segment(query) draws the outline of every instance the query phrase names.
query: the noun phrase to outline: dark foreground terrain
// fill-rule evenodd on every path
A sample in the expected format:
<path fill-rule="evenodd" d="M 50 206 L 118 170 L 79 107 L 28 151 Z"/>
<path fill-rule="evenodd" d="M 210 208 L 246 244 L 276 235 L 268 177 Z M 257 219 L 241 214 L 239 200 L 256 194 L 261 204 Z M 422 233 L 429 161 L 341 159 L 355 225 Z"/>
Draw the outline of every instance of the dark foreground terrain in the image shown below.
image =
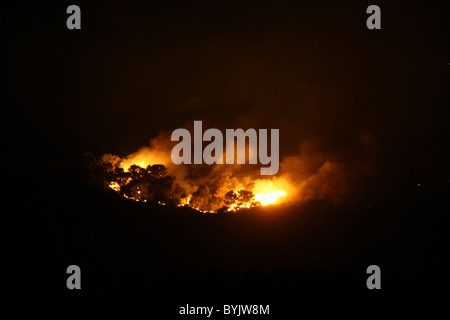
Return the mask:
<path fill-rule="evenodd" d="M 13 220 L 3 224 L 7 257 L 2 261 L 4 279 L 1 291 L 10 297 L 47 298 L 140 298 L 189 300 L 194 299 L 252 299 L 369 298 L 448 298 L 448 236 L 446 220 L 449 210 L 448 190 L 444 187 L 435 188 L 424 186 L 404 193 L 388 192 L 378 195 L 370 203 L 363 199 L 348 203 L 311 202 L 295 207 L 272 207 L 258 208 L 237 214 L 200 214 L 188 208 L 174 208 L 138 203 L 122 198 L 110 190 L 86 183 L 86 173 L 78 168 L 62 171 L 48 164 L 48 170 L 35 171 L 28 180 L 21 179 L 10 188 L 18 190 L 9 200 L 12 205 L 6 215 Z M 66 288 L 66 268 L 72 264 L 80 265 L 82 272 L 82 290 L 72 292 Z M 373 264 L 380 266 L 382 271 L 381 290 L 367 290 L 366 285 L 366 268 Z M 21 185 L 28 193 L 20 192 Z"/>

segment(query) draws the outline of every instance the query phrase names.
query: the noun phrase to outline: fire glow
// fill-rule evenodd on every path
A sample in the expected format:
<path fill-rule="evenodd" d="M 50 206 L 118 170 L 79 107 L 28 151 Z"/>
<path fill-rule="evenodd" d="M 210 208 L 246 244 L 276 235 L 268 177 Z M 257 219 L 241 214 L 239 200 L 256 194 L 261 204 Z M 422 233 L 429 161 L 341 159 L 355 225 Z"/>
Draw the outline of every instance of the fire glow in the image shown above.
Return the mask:
<path fill-rule="evenodd" d="M 283 203 L 288 193 L 289 186 L 280 179 L 273 177 L 263 179 L 255 178 L 248 173 L 242 174 L 240 166 L 236 167 L 232 165 L 204 166 L 200 169 L 195 165 L 174 165 L 165 158 L 170 158 L 170 152 L 165 154 L 157 150 L 145 149 L 122 159 L 113 155 L 103 155 L 100 160 L 100 171 L 106 186 L 128 199 L 143 202 L 151 202 L 179 207 L 186 206 L 201 212 L 215 213 L 220 212 L 235 212 L 244 209 Z M 197 172 L 203 170 L 207 172 Z"/>
<path fill-rule="evenodd" d="M 209 213 L 236 212 L 255 207 L 277 205 L 296 205 L 306 201 L 339 197 L 346 192 L 346 165 L 333 160 L 333 156 L 317 149 L 314 144 L 307 142 L 300 144 L 298 154 L 284 157 L 280 163 L 280 171 L 274 176 L 265 176 L 260 174 L 260 168 L 251 164 L 174 164 L 171 158 L 171 153 L 175 143 L 171 141 L 169 133 L 161 133 L 158 137 L 151 140 L 149 146 L 144 146 L 136 152 L 124 157 L 108 154 L 96 157 L 90 153 L 88 160 L 93 179 L 98 183 L 113 190 L 125 198 L 140 202 L 153 203 L 175 207 L 189 207 L 201 212 Z"/>
<path fill-rule="evenodd" d="M 155 201 L 162 205 L 170 203 L 179 207 L 187 206 L 204 213 L 231 212 L 236 212 L 240 210 L 260 206 L 272 205 L 281 202 L 281 199 L 287 195 L 286 191 L 279 189 L 272 189 L 274 184 L 272 180 L 257 180 L 257 183 L 249 183 L 245 189 L 239 189 L 243 186 L 238 186 L 228 191 L 221 197 L 216 193 L 214 204 L 215 206 L 208 207 L 205 203 L 197 198 L 209 197 L 202 192 L 206 190 L 204 185 L 199 186 L 194 194 L 187 194 L 178 185 L 174 188 L 180 193 L 172 195 L 171 190 L 161 188 L 162 194 L 170 194 L 169 199 L 156 199 L 153 193 L 148 191 L 154 187 L 159 188 L 160 185 L 164 186 L 168 181 L 172 180 L 164 165 L 149 165 L 145 167 L 135 164 L 130 164 L 126 161 L 119 161 L 114 167 L 108 176 L 108 187 L 127 198 L 140 202 Z M 261 190 L 257 194 L 252 190 Z M 142 165 L 144 161 L 136 161 Z M 176 196 L 181 194 L 181 198 Z"/>

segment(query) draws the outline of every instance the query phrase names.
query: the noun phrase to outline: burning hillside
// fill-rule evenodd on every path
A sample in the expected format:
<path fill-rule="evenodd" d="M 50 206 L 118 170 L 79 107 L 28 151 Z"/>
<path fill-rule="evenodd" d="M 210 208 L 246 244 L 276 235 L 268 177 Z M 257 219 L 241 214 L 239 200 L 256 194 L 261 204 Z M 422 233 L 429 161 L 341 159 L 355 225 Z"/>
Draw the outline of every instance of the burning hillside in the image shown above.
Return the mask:
<path fill-rule="evenodd" d="M 106 176 L 110 188 L 116 191 L 126 198 L 144 202 L 152 201 L 164 205 L 188 206 L 202 212 L 212 212 L 235 211 L 246 208 L 276 203 L 280 198 L 285 196 L 286 192 L 280 189 L 275 191 L 266 190 L 255 194 L 250 190 L 254 190 L 254 184 L 249 184 L 243 187 L 239 186 L 231 189 L 224 194 L 224 189 L 220 190 L 206 183 L 199 185 L 196 191 L 190 193 L 176 182 L 175 177 L 170 175 L 166 167 L 160 164 L 150 165 L 144 168 L 134 164 L 125 170 L 123 167 L 117 166 L 110 167 L 111 163 L 106 163 L 106 167 L 111 168 L 107 172 Z M 269 186 L 271 182 L 267 182 Z"/>
<path fill-rule="evenodd" d="M 92 161 L 95 174 L 104 186 L 112 189 L 124 197 L 137 201 L 158 203 L 162 205 L 179 206 L 187 206 L 201 212 L 215 213 L 220 212 L 236 212 L 240 210 L 260 206 L 299 203 L 307 200 L 333 197 L 343 193 L 345 188 L 344 164 L 328 160 L 329 155 L 312 150 L 311 144 L 303 144 L 300 148 L 301 155 L 291 156 L 283 159 L 280 164 L 280 171 L 277 175 L 269 177 L 260 175 L 259 169 L 247 164 L 236 164 L 232 165 L 222 164 L 205 165 L 185 164 L 175 165 L 171 160 L 171 149 L 173 145 L 168 135 L 162 135 L 150 141 L 150 147 L 144 147 L 134 153 L 122 158 L 115 155 L 105 154 Z"/>
<path fill-rule="evenodd" d="M 134 164 L 124 168 L 121 160 L 113 156 L 105 155 L 102 162 L 103 174 L 109 187 L 125 197 L 136 201 L 149 202 L 153 201 L 163 205 L 188 206 L 202 212 L 217 212 L 236 211 L 246 208 L 277 203 L 288 194 L 270 179 L 251 181 L 250 177 L 245 177 L 242 183 L 235 177 L 224 175 L 219 184 L 217 181 L 203 182 L 196 187 L 187 185 L 192 184 L 196 179 L 179 184 L 175 176 L 170 174 L 165 166 L 161 164 L 148 165 L 144 167 Z M 120 162 L 113 163 L 106 159 L 115 159 Z"/>

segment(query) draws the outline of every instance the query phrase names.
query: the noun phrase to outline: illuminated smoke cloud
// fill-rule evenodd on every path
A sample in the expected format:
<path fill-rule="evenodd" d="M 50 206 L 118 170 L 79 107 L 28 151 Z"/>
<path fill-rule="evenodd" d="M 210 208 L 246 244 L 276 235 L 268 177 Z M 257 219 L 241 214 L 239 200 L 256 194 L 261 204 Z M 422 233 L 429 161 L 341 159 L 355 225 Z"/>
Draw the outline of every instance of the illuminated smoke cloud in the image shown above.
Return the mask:
<path fill-rule="evenodd" d="M 259 175 L 259 166 L 230 164 L 202 165 L 174 165 L 171 160 L 171 151 L 174 144 L 170 139 L 170 133 L 164 133 L 151 140 L 149 147 L 143 147 L 136 152 L 122 158 L 116 155 L 106 154 L 94 160 L 95 173 L 104 185 L 114 190 L 124 197 L 138 201 L 159 203 L 163 205 L 180 206 L 188 206 L 202 212 L 236 212 L 243 209 L 264 205 L 297 204 L 311 200 L 338 197 L 346 192 L 346 166 L 334 160 L 332 155 L 320 151 L 315 143 L 305 142 L 300 145 L 298 154 L 285 157 L 281 162 L 278 174 L 272 177 Z"/>

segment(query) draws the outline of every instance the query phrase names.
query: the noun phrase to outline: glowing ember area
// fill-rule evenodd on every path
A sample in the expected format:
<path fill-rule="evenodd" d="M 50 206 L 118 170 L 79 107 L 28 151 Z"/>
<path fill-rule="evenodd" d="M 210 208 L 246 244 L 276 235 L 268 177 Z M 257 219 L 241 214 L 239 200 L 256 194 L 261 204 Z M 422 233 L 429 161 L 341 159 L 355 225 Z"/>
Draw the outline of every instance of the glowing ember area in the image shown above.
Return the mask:
<path fill-rule="evenodd" d="M 174 185 L 174 177 L 168 175 L 167 169 L 162 165 L 149 165 L 145 168 L 135 164 L 130 165 L 125 169 L 122 167 L 124 162 L 118 162 L 118 167 L 110 168 L 111 163 L 104 163 L 104 167 L 108 172 L 106 176 L 108 180 L 108 186 L 126 198 L 141 202 L 153 201 L 163 205 L 169 204 L 181 207 L 187 206 L 204 213 L 229 212 L 234 212 L 248 208 L 273 204 L 277 202 L 280 197 L 284 197 L 287 193 L 283 190 L 269 191 L 267 192 L 254 194 L 251 190 L 238 189 L 230 190 L 221 197 L 215 197 L 214 202 L 216 206 L 208 207 L 209 199 L 207 191 L 209 189 L 204 185 L 200 185 L 193 194 L 187 194 L 178 184 Z M 272 181 L 269 180 L 264 184 L 263 180 L 258 182 L 258 187 L 267 189 L 272 185 Z M 201 199 L 203 195 L 205 199 Z"/>
<path fill-rule="evenodd" d="M 322 199 L 338 199 L 346 191 L 346 166 L 341 163 L 329 160 L 330 154 L 315 150 L 310 143 L 301 144 L 299 148 L 300 154 L 285 157 L 280 164 L 280 171 L 274 176 L 264 176 L 260 174 L 259 166 L 250 165 L 228 164 L 185 164 L 175 165 L 170 158 L 173 145 L 168 135 L 161 135 L 150 141 L 150 146 L 143 147 L 136 152 L 124 157 L 108 154 L 97 157 L 91 154 L 86 154 L 86 160 L 93 179 L 99 184 L 113 190 L 122 196 L 135 201 L 165 205 L 173 207 L 189 207 L 201 212 L 215 213 L 234 212 L 260 206 L 279 205 L 296 205 L 306 201 Z"/>
<path fill-rule="evenodd" d="M 255 200 L 261 203 L 261 205 L 266 205 L 275 203 L 279 198 L 285 196 L 286 194 L 286 192 L 282 190 L 278 190 L 278 191 L 274 192 L 276 191 L 269 192 L 271 193 L 263 194 L 259 193 L 255 195 Z"/>
<path fill-rule="evenodd" d="M 163 152 L 150 151 L 146 148 L 145 152 L 139 152 L 124 159 L 111 155 L 104 155 L 97 162 L 96 172 L 108 187 L 124 197 L 135 201 L 157 203 L 164 205 L 176 206 L 180 207 L 187 206 L 201 212 L 207 213 L 233 212 L 254 207 L 276 204 L 288 193 L 280 186 L 281 182 L 272 178 L 267 179 L 253 178 L 248 174 L 235 174 L 233 166 L 177 166 L 170 163 Z M 152 164 L 151 157 L 167 164 Z M 203 170 L 202 175 L 196 171 Z"/>

